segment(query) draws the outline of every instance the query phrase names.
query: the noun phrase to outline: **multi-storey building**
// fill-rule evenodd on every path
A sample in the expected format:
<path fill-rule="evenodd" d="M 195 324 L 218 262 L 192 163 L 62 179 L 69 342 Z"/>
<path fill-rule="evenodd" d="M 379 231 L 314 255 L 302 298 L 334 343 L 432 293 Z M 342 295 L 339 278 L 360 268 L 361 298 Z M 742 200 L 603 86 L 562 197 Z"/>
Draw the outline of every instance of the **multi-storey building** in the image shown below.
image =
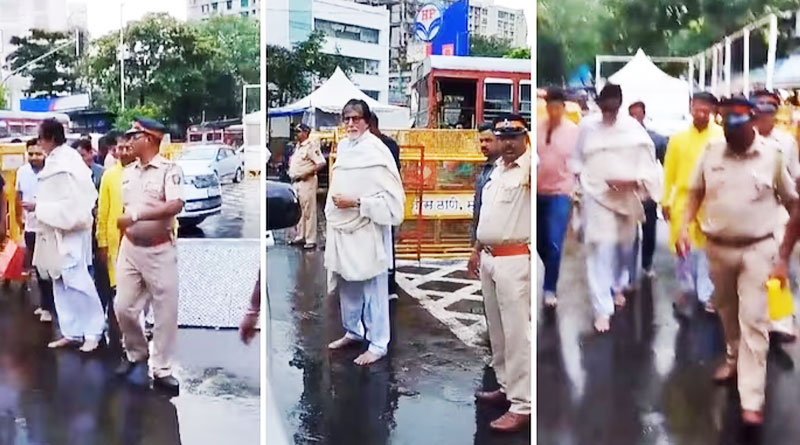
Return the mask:
<path fill-rule="evenodd" d="M 262 0 L 187 0 L 187 18 L 191 21 L 203 20 L 216 15 L 239 15 L 259 19 L 260 15 L 260 5 Z"/>

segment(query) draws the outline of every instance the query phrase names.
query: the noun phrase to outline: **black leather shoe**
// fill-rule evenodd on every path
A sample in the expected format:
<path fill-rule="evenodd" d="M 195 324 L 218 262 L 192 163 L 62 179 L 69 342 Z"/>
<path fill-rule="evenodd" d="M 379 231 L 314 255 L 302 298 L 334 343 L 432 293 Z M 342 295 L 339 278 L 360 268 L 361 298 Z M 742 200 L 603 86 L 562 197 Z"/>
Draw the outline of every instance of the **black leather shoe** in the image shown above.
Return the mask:
<path fill-rule="evenodd" d="M 155 377 L 153 383 L 154 388 L 158 388 L 166 391 L 173 396 L 177 396 L 179 393 L 179 382 L 176 378 L 171 375 L 161 377 Z"/>

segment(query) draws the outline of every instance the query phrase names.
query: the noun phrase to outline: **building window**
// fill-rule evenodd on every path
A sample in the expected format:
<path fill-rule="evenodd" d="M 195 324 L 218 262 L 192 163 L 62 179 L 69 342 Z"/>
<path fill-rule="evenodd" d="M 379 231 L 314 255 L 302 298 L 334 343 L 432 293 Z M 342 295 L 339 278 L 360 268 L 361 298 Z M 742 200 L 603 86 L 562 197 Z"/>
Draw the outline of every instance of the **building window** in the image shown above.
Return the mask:
<path fill-rule="evenodd" d="M 204 13 L 208 13 L 208 11 L 209 5 L 201 5 L 201 12 Z"/>
<path fill-rule="evenodd" d="M 249 13 L 248 11 L 244 11 L 239 14 L 243 17 L 248 17 Z"/>
<path fill-rule="evenodd" d="M 353 67 L 353 72 L 359 74 L 374 76 L 380 75 L 380 62 L 376 60 L 365 59 L 345 56 L 343 56 Z"/>
<path fill-rule="evenodd" d="M 212 3 L 211 6 L 213 11 L 217 11 L 218 9 L 218 3 L 216 2 Z"/>
<path fill-rule="evenodd" d="M 233 1 L 232 0 L 228 0 L 226 4 L 227 10 L 231 10 L 232 8 Z"/>
<path fill-rule="evenodd" d="M 486 82 L 484 92 L 484 121 L 490 121 L 500 114 L 509 113 L 513 111 L 512 83 L 494 83 Z"/>
<path fill-rule="evenodd" d="M 379 31 L 375 29 L 363 27 L 356 25 L 348 25 L 321 19 L 315 19 L 314 24 L 314 28 L 323 32 L 326 36 L 375 44 L 379 44 Z"/>
<path fill-rule="evenodd" d="M 363 90 L 361 91 L 370 97 L 375 100 L 379 100 L 380 94 L 380 92 L 379 91 L 369 90 Z"/>
<path fill-rule="evenodd" d="M 249 0 L 241 0 L 241 6 L 242 8 L 246 8 L 249 7 Z"/>

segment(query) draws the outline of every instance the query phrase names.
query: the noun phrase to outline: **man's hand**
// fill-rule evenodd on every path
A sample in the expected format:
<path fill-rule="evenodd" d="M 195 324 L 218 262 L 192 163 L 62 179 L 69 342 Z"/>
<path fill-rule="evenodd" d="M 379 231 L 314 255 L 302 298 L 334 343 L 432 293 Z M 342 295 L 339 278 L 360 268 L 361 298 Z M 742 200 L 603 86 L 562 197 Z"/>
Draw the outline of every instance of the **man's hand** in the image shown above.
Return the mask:
<path fill-rule="evenodd" d="M 634 180 L 607 180 L 606 182 L 609 187 L 615 191 L 628 191 L 636 189 L 638 186 L 638 181 Z"/>
<path fill-rule="evenodd" d="M 245 344 L 249 344 L 255 336 L 257 332 L 256 328 L 258 321 L 259 316 L 257 311 L 249 311 L 244 317 L 241 322 L 239 329 L 240 337 L 241 341 Z"/>
<path fill-rule="evenodd" d="M 467 271 L 469 275 L 476 278 L 479 276 L 480 266 L 480 250 L 474 249 L 471 254 L 467 266 Z"/>
<path fill-rule="evenodd" d="M 788 279 L 788 265 L 786 261 L 780 258 L 776 260 L 776 261 L 770 274 L 770 278 L 774 278 L 779 279 L 782 283 L 786 283 Z"/>
<path fill-rule="evenodd" d="M 670 208 L 668 207 L 662 207 L 662 215 L 665 221 L 668 222 L 669 222 L 671 217 Z"/>
<path fill-rule="evenodd" d="M 133 225 L 133 220 L 131 216 L 125 215 L 121 215 L 117 220 L 117 227 L 123 232 L 132 225 Z"/>
<path fill-rule="evenodd" d="M 106 247 L 98 247 L 97 250 L 97 257 L 98 261 L 102 262 L 102 264 L 108 264 L 108 248 Z"/>
<path fill-rule="evenodd" d="M 352 208 L 358 206 L 358 200 L 350 198 L 339 195 L 332 196 L 332 200 L 335 206 L 342 209 L 347 208 Z"/>
<path fill-rule="evenodd" d="M 681 229 L 676 246 L 676 252 L 680 258 L 686 258 L 690 251 L 690 243 L 687 226 L 681 227 Z"/>

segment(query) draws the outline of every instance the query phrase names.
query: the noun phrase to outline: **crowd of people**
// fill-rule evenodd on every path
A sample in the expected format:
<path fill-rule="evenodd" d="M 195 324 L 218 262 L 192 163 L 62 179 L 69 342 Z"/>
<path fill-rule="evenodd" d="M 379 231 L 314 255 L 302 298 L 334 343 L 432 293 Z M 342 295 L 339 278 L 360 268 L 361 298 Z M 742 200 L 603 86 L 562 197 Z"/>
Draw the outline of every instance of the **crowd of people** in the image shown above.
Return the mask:
<path fill-rule="evenodd" d="M 116 373 L 136 385 L 149 385 L 151 367 L 153 385 L 177 395 L 179 383 L 171 372 L 177 328 L 178 281 L 175 240 L 176 216 L 183 208 L 181 168 L 159 154 L 160 143 L 167 130 L 161 123 L 147 119 L 137 119 L 125 133 L 112 132 L 101 137 L 96 151 L 90 138 L 81 138 L 71 146 L 67 144 L 63 124 L 51 119 L 41 123 L 38 137 L 26 142 L 27 163 L 18 169 L 16 177 L 17 222 L 24 232 L 27 275 L 35 275 L 41 298 L 36 314 L 43 323 L 57 321 L 59 336 L 47 345 L 51 349 L 76 348 L 85 353 L 92 353 L 105 341 L 112 349 L 122 352 Z M 145 332 L 144 309 L 152 305 L 152 332 Z"/>
<path fill-rule="evenodd" d="M 797 142 L 792 135 L 776 127 L 776 114 L 782 98 L 772 91 L 760 90 L 748 97 L 736 96 L 719 100 L 707 91 L 694 94 L 690 104 L 692 121 L 688 128 L 667 139 L 646 128 L 646 103 L 633 101 L 625 114 L 620 86 L 608 83 L 596 98 L 600 113 L 585 116 L 577 126 L 564 117 L 565 92 L 554 88 L 547 92 L 547 117 L 539 123 L 537 149 L 539 157 L 537 191 L 537 249 L 545 269 L 543 296 L 546 309 L 558 305 L 557 284 L 563 245 L 571 217 L 580 220 L 576 234 L 585 247 L 587 280 L 594 314 L 594 329 L 601 334 L 612 329 L 612 316 L 637 289 L 640 250 L 643 279 L 656 278 L 653 263 L 658 205 L 669 228 L 668 248 L 675 259 L 674 274 L 679 287 L 673 302 L 676 317 L 690 318 L 694 307 L 720 318 L 725 337 L 725 359 L 711 377 L 716 383 L 737 379 L 743 422 L 761 425 L 765 401 L 766 361 L 771 333 L 782 341 L 795 341 L 794 316 L 773 320 L 768 317 L 767 280 L 777 278 L 790 287 L 788 260 L 800 233 L 797 182 L 800 177 Z"/>

